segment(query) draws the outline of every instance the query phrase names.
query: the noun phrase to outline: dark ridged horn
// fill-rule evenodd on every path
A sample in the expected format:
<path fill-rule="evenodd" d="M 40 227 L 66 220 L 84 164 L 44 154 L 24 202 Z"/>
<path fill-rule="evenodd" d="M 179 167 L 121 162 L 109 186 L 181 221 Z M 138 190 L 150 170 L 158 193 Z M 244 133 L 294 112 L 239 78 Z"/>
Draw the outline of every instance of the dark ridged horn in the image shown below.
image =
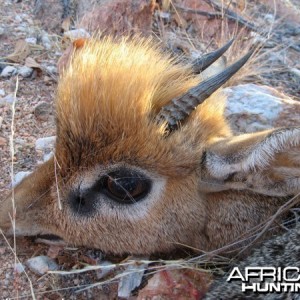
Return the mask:
<path fill-rule="evenodd" d="M 192 88 L 187 92 L 183 95 L 179 97 L 172 100 L 171 103 L 163 107 L 162 107 L 160 111 L 156 117 L 156 121 L 159 123 L 167 122 L 167 132 L 169 133 L 177 129 L 180 122 L 184 121 L 196 107 L 202 103 L 215 91 L 235 74 L 248 60 L 253 53 L 253 51 L 250 51 L 244 56 L 239 60 L 218 74 L 214 76 L 203 81 L 196 86 Z"/>
<path fill-rule="evenodd" d="M 197 74 L 202 72 L 203 71 L 209 66 L 213 63 L 224 54 L 227 50 L 232 44 L 234 40 L 235 39 L 232 39 L 222 47 L 216 50 L 201 57 L 194 60 L 192 64 L 193 72 Z"/>

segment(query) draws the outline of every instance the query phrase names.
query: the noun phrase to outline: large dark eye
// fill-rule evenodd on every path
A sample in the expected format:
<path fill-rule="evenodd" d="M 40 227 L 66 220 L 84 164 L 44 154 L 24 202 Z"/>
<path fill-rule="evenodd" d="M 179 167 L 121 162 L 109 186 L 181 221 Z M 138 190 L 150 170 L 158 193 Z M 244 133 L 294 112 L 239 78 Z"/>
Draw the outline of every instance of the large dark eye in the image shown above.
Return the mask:
<path fill-rule="evenodd" d="M 134 203 L 144 198 L 149 192 L 151 187 L 151 183 L 149 179 L 144 177 L 143 175 L 135 171 L 123 170 L 118 170 L 110 173 L 104 177 L 102 182 L 103 188 L 103 192 L 112 199 L 118 202 L 123 204 L 127 204 Z"/>

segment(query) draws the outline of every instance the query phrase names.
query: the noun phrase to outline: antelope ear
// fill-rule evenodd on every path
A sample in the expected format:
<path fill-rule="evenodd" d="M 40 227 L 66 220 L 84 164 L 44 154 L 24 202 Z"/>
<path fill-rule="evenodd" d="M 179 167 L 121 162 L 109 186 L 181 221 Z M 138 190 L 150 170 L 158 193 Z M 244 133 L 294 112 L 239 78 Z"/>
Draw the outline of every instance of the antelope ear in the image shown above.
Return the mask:
<path fill-rule="evenodd" d="M 54 164 L 54 159 L 52 158 L 40 166 L 32 173 L 21 181 L 14 189 L 13 194 L 11 194 L 2 201 L 0 199 L 0 228 L 6 233 L 13 233 L 11 216 L 15 215 L 16 220 L 15 229 L 15 233 L 22 232 L 23 235 L 33 235 L 40 230 L 34 220 L 34 216 L 30 215 L 30 210 L 37 216 L 42 213 L 44 208 L 46 205 L 51 193 L 51 187 L 55 179 Z M 14 199 L 16 211 L 13 212 L 12 195 Z"/>
<path fill-rule="evenodd" d="M 250 190 L 262 194 L 273 196 L 286 196 L 296 194 L 300 192 L 300 127 L 294 127 L 292 128 L 282 128 L 251 134 L 247 134 L 220 140 L 209 146 L 202 160 L 201 169 L 200 184 L 201 188 L 209 192 L 213 192 L 231 189 L 240 190 Z"/>

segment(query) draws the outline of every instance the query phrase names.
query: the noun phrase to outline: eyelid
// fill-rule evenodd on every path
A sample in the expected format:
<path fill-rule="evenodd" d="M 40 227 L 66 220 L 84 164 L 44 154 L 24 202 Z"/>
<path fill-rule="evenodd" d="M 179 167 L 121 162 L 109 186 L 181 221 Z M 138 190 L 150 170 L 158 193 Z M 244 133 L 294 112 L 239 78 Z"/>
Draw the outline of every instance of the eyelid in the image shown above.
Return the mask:
<path fill-rule="evenodd" d="M 101 192 L 111 199 L 122 204 L 128 204 L 137 202 L 143 199 L 147 195 L 148 195 L 151 190 L 152 184 L 151 180 L 149 178 L 137 171 L 130 170 L 124 169 L 120 169 L 111 172 L 107 174 L 100 179 L 101 185 Z M 115 177 L 116 181 L 120 181 L 125 178 L 132 179 L 132 178 L 136 178 L 142 186 L 142 190 L 140 194 L 135 195 L 130 199 L 129 195 L 123 197 L 122 199 L 112 192 L 108 187 L 108 183 L 107 183 L 109 179 L 114 179 Z"/>

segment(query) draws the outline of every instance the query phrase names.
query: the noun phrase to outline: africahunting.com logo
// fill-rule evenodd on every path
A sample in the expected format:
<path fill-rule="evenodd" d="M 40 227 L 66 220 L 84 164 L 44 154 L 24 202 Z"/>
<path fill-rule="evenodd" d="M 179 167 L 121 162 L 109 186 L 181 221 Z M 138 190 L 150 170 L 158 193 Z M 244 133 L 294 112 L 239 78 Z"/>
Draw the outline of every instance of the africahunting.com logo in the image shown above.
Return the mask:
<path fill-rule="evenodd" d="M 259 293 L 282 292 L 300 292 L 300 267 L 287 267 L 283 268 L 279 267 L 278 268 L 272 267 L 247 267 L 241 271 L 238 267 L 234 267 L 226 281 L 229 282 L 237 281 L 241 281 L 241 286 L 242 292 L 250 291 Z"/>

